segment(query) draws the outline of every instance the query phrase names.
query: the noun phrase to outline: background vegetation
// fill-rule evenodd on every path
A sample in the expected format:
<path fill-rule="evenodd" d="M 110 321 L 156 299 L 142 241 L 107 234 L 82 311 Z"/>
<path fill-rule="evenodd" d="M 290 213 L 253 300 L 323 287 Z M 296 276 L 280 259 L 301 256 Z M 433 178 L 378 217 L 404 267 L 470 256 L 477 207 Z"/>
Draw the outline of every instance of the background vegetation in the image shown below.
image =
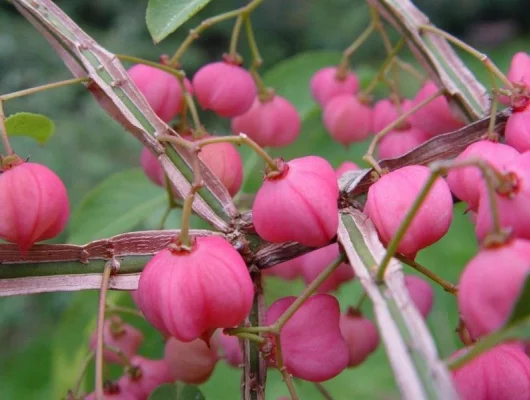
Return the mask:
<path fill-rule="evenodd" d="M 80 243 L 121 232 L 120 222 L 103 228 L 87 216 L 103 207 L 109 215 L 132 220 L 146 204 L 163 204 L 163 192 L 149 183 L 138 170 L 130 170 L 138 165 L 140 144 L 104 113 L 82 87 L 69 87 L 11 101 L 6 106 L 7 114 L 23 111 L 39 112 L 55 120 L 56 132 L 44 149 L 27 138 L 15 138 L 12 143 L 19 154 L 49 166 L 61 176 L 68 188 L 73 209 L 80 209 L 59 241 Z M 337 61 L 340 53 L 367 24 L 367 7 L 360 0 L 336 0 L 323 2 L 302 0 L 283 1 L 268 0 L 252 15 L 257 38 L 265 62 L 263 69 L 267 82 L 295 103 L 305 118 L 301 139 L 281 153 L 287 157 L 311 153 L 325 156 L 336 166 L 346 159 L 358 162 L 367 144 L 359 144 L 346 149 L 331 141 L 320 124 L 320 113 L 310 98 L 307 86 L 311 74 L 320 67 Z M 87 337 L 95 326 L 96 292 L 47 294 L 0 299 L 0 379 L 1 397 L 7 399 L 46 399 L 61 397 L 76 378 L 76 363 L 87 353 Z M 65 0 L 57 2 L 78 24 L 110 51 L 156 60 L 160 54 L 173 52 L 189 30 L 204 18 L 241 5 L 241 1 L 215 1 L 159 46 L 153 46 L 144 24 L 146 1 L 106 0 Z M 468 39 L 484 51 L 505 71 L 514 51 L 528 51 L 529 44 L 524 27 L 525 7 L 523 0 L 456 1 L 448 0 L 430 1 L 416 1 L 438 25 Z M 59 58 L 28 22 L 22 18 L 10 4 L 3 2 L 0 7 L 0 94 L 71 77 Z M 382 346 L 362 367 L 345 372 L 325 385 L 336 399 L 348 398 L 354 394 L 361 399 L 386 399 L 398 397 Z M 418 260 L 455 283 L 462 267 L 475 251 L 472 229 L 461 207 L 457 207 L 451 231 L 441 242 L 422 252 Z M 457 321 L 455 302 L 449 294 L 437 289 L 434 312 L 428 318 L 442 356 L 449 356 L 459 345 L 453 330 Z M 189 76 L 201 65 L 220 56 L 227 48 L 232 23 L 223 23 L 208 30 L 185 56 L 183 65 Z M 239 372 L 220 363 L 213 377 L 203 388 L 207 399 L 232 399 L 238 396 Z M 364 81 L 370 78 L 384 54 L 378 38 L 374 37 L 353 58 L 354 67 Z M 303 286 L 271 279 L 267 283 L 268 299 L 272 300 L 280 295 L 298 294 Z M 358 281 L 341 287 L 339 295 L 343 307 L 356 302 L 360 293 Z M 161 357 L 161 338 L 153 333 L 147 339 L 140 353 L 153 357 Z M 267 392 L 270 400 L 287 393 L 276 372 L 271 370 Z M 228 124 L 204 113 L 207 128 L 214 133 L 228 133 Z M 161 210 L 149 207 L 146 220 L 136 225 L 136 229 L 155 228 Z M 246 178 L 245 191 L 253 191 L 261 180 L 258 166 Z M 319 398 L 310 383 L 299 383 L 302 398 Z M 405 80 L 401 84 L 402 92 L 412 95 L 419 84 Z M 476 61 L 464 57 L 481 77 L 485 75 Z M 114 293 L 115 302 L 130 302 L 129 295 Z M 112 174 L 122 172 L 115 181 L 98 186 Z M 176 215 L 166 226 L 177 227 Z M 148 329 L 144 322 L 132 321 L 138 325 Z"/>

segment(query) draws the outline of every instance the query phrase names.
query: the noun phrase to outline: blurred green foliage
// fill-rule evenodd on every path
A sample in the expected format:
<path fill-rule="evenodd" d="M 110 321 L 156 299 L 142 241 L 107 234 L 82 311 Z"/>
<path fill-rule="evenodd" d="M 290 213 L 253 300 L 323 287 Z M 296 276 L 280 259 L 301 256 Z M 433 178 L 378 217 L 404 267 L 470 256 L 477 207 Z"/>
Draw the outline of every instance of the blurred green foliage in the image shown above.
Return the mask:
<path fill-rule="evenodd" d="M 23 111 L 42 113 L 53 119 L 57 130 L 44 149 L 29 138 L 14 137 L 12 143 L 20 155 L 49 166 L 59 174 L 68 188 L 73 209 L 77 209 L 66 233 L 56 240 L 82 242 L 125 229 L 119 218 L 140 214 L 148 218 L 136 228 L 157 227 L 163 208 L 163 191 L 147 183 L 138 172 L 130 169 L 137 166 L 141 145 L 101 110 L 81 86 L 64 88 L 11 101 L 6 104 L 7 115 Z M 312 73 L 321 66 L 336 62 L 340 53 L 366 26 L 367 6 L 359 0 L 335 0 L 331 2 L 267 0 L 253 15 L 256 36 L 264 61 L 265 81 L 294 102 L 304 117 L 303 132 L 299 140 L 287 149 L 273 152 L 288 158 L 311 153 L 326 156 L 335 167 L 346 159 L 359 162 L 367 143 L 345 148 L 331 141 L 322 126 L 320 112 L 309 97 L 308 80 Z M 7 399 L 46 399 L 60 397 L 73 383 L 79 362 L 87 352 L 87 338 L 94 326 L 97 301 L 95 291 L 76 294 L 58 293 L 2 299 L 0 303 L 0 339 L 3 345 L 0 355 L 0 397 Z M 146 2 L 117 0 L 63 1 L 56 2 L 108 50 L 156 60 L 160 54 L 173 52 L 189 30 L 204 18 L 243 5 L 241 1 L 214 1 L 176 33 L 157 46 L 153 46 L 144 23 Z M 65 67 L 44 39 L 8 3 L 1 3 L 0 13 L 0 93 L 6 93 L 70 77 Z M 363 366 L 344 373 L 324 385 L 335 398 L 384 399 L 397 398 L 396 388 L 382 346 Z M 420 254 L 419 261 L 449 280 L 456 283 L 461 268 L 476 250 L 472 227 L 461 206 L 457 206 L 451 232 L 440 242 Z M 473 23 L 489 16 L 492 10 L 504 10 L 496 15 L 512 20 L 517 31 L 522 0 L 493 0 L 486 2 L 448 0 L 435 2 L 425 0 L 416 2 L 426 7 L 434 21 L 462 33 Z M 457 320 L 455 299 L 440 289 L 436 289 L 435 309 L 428 320 L 442 356 L 449 356 L 459 345 L 454 330 Z M 228 22 L 213 27 L 203 35 L 184 57 L 183 66 L 190 76 L 203 63 L 218 58 L 227 49 L 232 23 Z M 239 372 L 220 363 L 212 379 L 201 387 L 207 399 L 233 399 L 238 397 Z M 373 38 L 353 56 L 353 64 L 363 81 L 369 79 L 384 55 L 380 40 Z M 528 40 L 523 37 L 512 38 L 500 46 L 486 50 L 504 71 L 513 52 L 528 49 Z M 266 283 L 268 303 L 281 296 L 299 294 L 303 287 L 301 282 L 284 282 L 271 277 Z M 143 321 L 128 319 L 149 334 L 141 350 L 142 355 L 161 357 L 162 339 Z M 360 283 L 352 282 L 341 288 L 338 295 L 344 308 L 356 302 L 360 294 Z M 269 400 L 288 394 L 277 372 L 270 371 L 267 389 Z M 91 211 L 104 206 L 104 198 L 108 198 L 107 218 L 116 224 L 109 231 L 102 231 Z M 210 132 L 228 133 L 228 124 L 204 112 L 203 119 Z M 260 185 L 260 164 L 246 172 L 245 192 L 254 190 Z M 302 398 L 319 398 L 312 384 L 296 382 Z M 413 94 L 418 85 L 404 77 L 401 88 L 408 96 Z M 130 296 L 122 293 L 111 293 L 111 300 L 123 304 L 131 304 Z M 464 56 L 480 77 L 485 80 L 486 74 L 477 61 Z M 156 203 L 160 207 L 149 215 L 141 205 Z M 166 227 L 177 227 L 178 215 L 175 211 Z M 240 52 L 249 60 L 243 39 Z M 249 151 L 241 148 L 243 156 L 248 159 Z M 313 51 L 291 58 L 295 53 Z M 109 373 L 120 373 L 112 368 Z"/>

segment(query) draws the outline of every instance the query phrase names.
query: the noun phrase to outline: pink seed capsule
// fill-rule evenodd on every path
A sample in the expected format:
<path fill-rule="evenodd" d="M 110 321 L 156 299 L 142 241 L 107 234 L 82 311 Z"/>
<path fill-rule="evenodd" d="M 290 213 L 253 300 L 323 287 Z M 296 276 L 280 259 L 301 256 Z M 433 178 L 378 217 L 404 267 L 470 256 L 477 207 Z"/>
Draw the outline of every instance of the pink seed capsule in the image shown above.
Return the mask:
<path fill-rule="evenodd" d="M 340 95 L 332 98 L 325 106 L 323 114 L 323 120 L 325 128 L 329 132 L 333 139 L 346 146 L 354 142 L 359 142 L 367 139 L 372 131 L 372 111 L 370 107 L 362 103 L 354 95 Z"/>
<path fill-rule="evenodd" d="M 353 171 L 361 169 L 354 163 L 349 161 L 345 161 L 335 170 L 337 178 L 339 178 L 345 173 L 349 171 Z"/>
<path fill-rule="evenodd" d="M 332 378 L 344 370 L 348 364 L 348 348 L 339 328 L 340 313 L 339 304 L 335 297 L 325 294 L 318 294 L 309 298 L 284 325 L 280 334 L 280 338 L 284 363 L 289 373 L 296 377 L 313 382 L 321 382 Z M 296 299 L 295 297 L 285 297 L 276 301 L 268 308 L 266 320 L 268 324 L 274 323 Z M 276 359 L 272 356 L 268 360 L 273 366 Z M 271 355 L 276 352 L 273 348 Z"/>
<path fill-rule="evenodd" d="M 217 345 L 221 350 L 222 358 L 231 366 L 236 368 L 240 368 L 243 364 L 243 352 L 241 347 L 240 340 L 235 336 L 227 335 L 220 331 L 215 337 L 214 335 L 214 340 L 217 344 Z"/>
<path fill-rule="evenodd" d="M 203 340 L 197 339 L 193 341 L 185 343 L 180 341 L 175 338 L 171 338 L 166 342 L 164 358 L 169 367 L 173 380 L 177 381 L 181 381 L 188 384 L 200 384 L 206 382 L 213 372 L 218 360 L 217 351 L 215 345 L 208 346 Z"/>
<path fill-rule="evenodd" d="M 510 66 L 507 77 L 511 82 L 529 87 L 530 87 L 530 55 L 524 52 L 517 52 L 512 58 Z"/>
<path fill-rule="evenodd" d="M 402 221 L 426 183 L 430 175 L 430 168 L 414 165 L 401 168 L 384 175 L 370 187 L 364 211 L 373 222 L 384 244 L 388 244 L 397 231 Z M 399 244 L 398 252 L 414 258 L 418 251 L 440 240 L 447 232 L 451 223 L 453 206 L 451 193 L 445 181 L 438 177 Z"/>
<path fill-rule="evenodd" d="M 141 64 L 136 64 L 128 70 L 129 76 L 142 93 L 153 110 L 164 122 L 170 122 L 182 110 L 183 98 L 183 93 L 181 84 L 175 76 L 169 73 L 156 68 Z M 187 92 L 192 93 L 192 88 L 188 79 L 183 79 Z"/>
<path fill-rule="evenodd" d="M 340 318 L 340 329 L 348 347 L 348 352 L 349 356 L 348 367 L 354 367 L 359 365 L 371 354 L 375 351 L 379 343 L 379 337 L 377 329 L 372 321 L 361 316 L 352 313 L 350 314 L 342 314 Z"/>
<path fill-rule="evenodd" d="M 104 344 L 120 350 L 127 358 L 133 357 L 137 352 L 143 340 L 143 334 L 139 330 L 132 326 L 123 322 L 118 316 L 114 316 L 111 318 L 104 321 L 104 329 L 103 340 Z M 116 353 L 108 349 L 104 349 L 104 358 L 107 363 L 123 364 L 125 360 Z M 90 340 L 90 347 L 94 352 L 98 343 L 95 331 Z"/>
<path fill-rule="evenodd" d="M 512 115 L 508 119 L 505 130 L 506 143 L 521 152 L 525 152 L 530 150 L 530 107 L 528 107 L 529 101 L 525 108 L 515 109 Z"/>
<path fill-rule="evenodd" d="M 159 386 L 165 383 L 174 382 L 167 363 L 164 359 L 160 360 L 155 360 L 149 359 L 139 356 L 134 356 L 131 360 L 132 369 L 118 380 L 118 385 L 121 387 L 126 387 L 128 391 L 134 393 L 134 399 L 143 400 L 147 400 L 150 394 Z"/>
<path fill-rule="evenodd" d="M 469 209 L 476 211 L 478 209 L 480 196 L 480 187 L 484 187 L 485 183 L 480 168 L 473 166 L 468 167 L 451 169 L 448 174 L 447 178 L 447 182 L 453 194 L 461 200 L 466 202 L 469 206 Z M 456 158 L 456 162 L 473 159 L 479 159 L 484 160 L 493 167 L 502 172 L 506 166 L 519 156 L 518 151 L 511 147 L 503 144 L 483 140 L 474 143 L 469 146 Z"/>
<path fill-rule="evenodd" d="M 339 248 L 337 242 L 306 254 L 301 257 L 301 273 L 305 283 L 308 285 L 312 283 L 328 265 L 330 265 L 339 255 Z M 354 277 L 354 273 L 352 267 L 346 263 L 341 263 L 341 265 L 319 286 L 317 290 L 322 293 L 337 290 L 340 285 L 353 279 Z"/>
<path fill-rule="evenodd" d="M 26 253 L 36 242 L 56 237 L 65 227 L 69 217 L 69 202 L 67 192 L 63 183 L 55 173 L 44 165 L 22 161 L 18 158 L 15 164 L 0 170 L 0 239 L 17 244 L 22 254 Z"/>
<path fill-rule="evenodd" d="M 530 199 L 530 151 L 517 156 L 510 164 L 507 163 L 504 171 L 509 179 L 514 185 L 513 189 L 510 193 L 502 194 L 495 194 L 496 204 L 501 227 L 506 229 L 510 229 L 513 235 L 519 238 L 530 239 L 530 209 L 528 206 Z M 475 233 L 481 242 L 493 229 L 491 206 L 486 188 L 481 186 L 479 205 Z"/>
<path fill-rule="evenodd" d="M 349 70 L 344 77 L 337 76 L 338 68 L 334 67 L 327 67 L 317 71 L 313 76 L 310 83 L 311 94 L 315 101 L 323 108 L 329 101 L 329 100 L 339 95 L 348 94 L 355 94 L 359 88 L 359 82 L 355 74 Z"/>
<path fill-rule="evenodd" d="M 495 347 L 480 355 L 462 367 L 453 372 L 453 379 L 460 395 L 462 400 L 525 400 L 530 398 L 530 359 L 517 345 L 503 344 Z M 462 355 L 465 349 L 457 352 L 454 356 Z"/>
<path fill-rule="evenodd" d="M 150 150 L 144 147 L 141 152 L 140 163 L 143 170 L 147 177 L 155 184 L 159 186 L 164 187 L 165 183 L 164 171 L 161 165 L 158 161 L 158 159 L 154 156 Z"/>
<path fill-rule="evenodd" d="M 276 243 L 288 241 L 296 241 L 307 246 L 317 247 L 325 245 L 335 236 L 338 225 L 338 185 L 334 170 L 325 159 L 314 156 L 307 156 L 286 162 L 278 159 L 279 175 L 266 177 L 261 187 L 258 191 L 252 209 L 252 216 L 255 230 L 263 239 Z"/>
<path fill-rule="evenodd" d="M 236 117 L 245 113 L 250 109 L 257 95 L 257 89 L 251 74 L 246 70 L 237 65 L 222 61 L 211 63 L 204 66 L 197 71 L 192 81 L 195 94 L 200 106 L 205 109 L 210 109 L 220 116 L 228 118 Z"/>
<path fill-rule="evenodd" d="M 428 137 L 425 132 L 417 128 L 411 127 L 407 129 L 398 129 L 388 132 L 380 141 L 378 149 L 378 159 L 384 159 L 395 158 L 403 155 L 414 149 L 426 141 Z"/>
<path fill-rule="evenodd" d="M 413 114 L 408 118 L 412 125 L 419 128 L 425 132 L 431 137 L 444 133 L 453 131 L 462 127 L 464 123 L 456 118 L 453 114 L 446 99 L 442 94 Z M 417 105 L 438 91 L 437 87 L 432 81 L 428 81 L 419 91 L 413 101 L 413 106 Z"/>
<path fill-rule="evenodd" d="M 472 337 L 477 338 L 492 332 L 501 327 L 509 316 L 521 290 L 525 278 L 530 271 L 530 242 L 526 240 L 515 239 L 499 247 L 481 249 L 478 253 L 466 266 L 460 278 L 458 296 L 458 304 L 459 310 L 468 330 Z"/>
<path fill-rule="evenodd" d="M 301 264 L 303 256 L 302 256 L 286 261 L 269 268 L 262 270 L 264 275 L 272 276 L 276 276 L 283 279 L 288 280 L 293 280 L 297 278 L 301 275 Z"/>
<path fill-rule="evenodd" d="M 223 142 L 219 143 L 215 143 L 204 146 L 199 153 L 199 157 L 204 164 L 212 171 L 228 190 L 229 194 L 233 197 L 239 190 L 243 180 L 243 165 L 241 157 L 238 151 L 231 143 Z M 183 137 L 187 140 L 194 141 L 190 136 Z M 206 139 L 212 136 L 206 135 L 200 139 Z"/>
<path fill-rule="evenodd" d="M 231 126 L 233 134 L 245 133 L 262 147 L 284 147 L 294 142 L 300 133 L 301 121 L 298 112 L 291 102 L 284 98 L 278 95 L 274 95 L 264 100 L 256 97 L 252 106 L 246 113 L 232 119 Z"/>
<path fill-rule="evenodd" d="M 415 304 L 418 310 L 425 319 L 431 311 L 434 299 L 434 293 L 431 285 L 424 280 L 416 276 L 412 275 L 406 275 L 405 278 L 405 284 L 412 302 Z"/>
<path fill-rule="evenodd" d="M 236 326 L 243 321 L 251 309 L 254 293 L 254 288 L 246 265 L 240 254 L 223 238 L 216 236 L 195 238 L 191 251 L 183 251 L 165 249 L 157 253 L 148 263 L 140 276 L 137 299 L 139 307 L 146 318 L 155 328 L 184 342 L 189 342 L 199 338 L 209 341 L 211 335 L 216 328 L 228 328 Z"/>

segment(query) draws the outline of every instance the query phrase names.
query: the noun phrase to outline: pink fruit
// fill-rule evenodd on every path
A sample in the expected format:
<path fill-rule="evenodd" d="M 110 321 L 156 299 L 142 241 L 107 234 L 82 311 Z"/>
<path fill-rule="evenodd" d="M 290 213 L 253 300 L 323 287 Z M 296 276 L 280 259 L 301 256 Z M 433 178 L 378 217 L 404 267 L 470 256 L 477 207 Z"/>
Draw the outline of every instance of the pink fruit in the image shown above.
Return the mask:
<path fill-rule="evenodd" d="M 411 127 L 407 129 L 396 129 L 389 132 L 384 136 L 379 143 L 378 152 L 378 159 L 387 159 L 401 156 L 407 153 L 417 147 L 428 139 L 427 135 L 421 130 L 417 128 Z"/>
<path fill-rule="evenodd" d="M 126 387 L 128 391 L 134 393 L 135 395 L 134 399 L 143 400 L 147 400 L 152 391 L 162 384 L 173 382 L 173 380 L 167 363 L 164 359 L 160 360 L 152 360 L 139 356 L 135 356 L 131 361 L 132 368 L 129 369 L 125 375 L 118 380 L 118 385 L 121 387 Z"/>
<path fill-rule="evenodd" d="M 243 352 L 241 347 L 240 340 L 235 336 L 227 335 L 221 332 L 219 332 L 214 338 L 216 342 L 221 349 L 222 357 L 228 364 L 238 369 L 243 363 Z"/>
<path fill-rule="evenodd" d="M 146 319 L 163 333 L 168 333 L 181 341 L 189 342 L 200 337 L 207 341 L 216 328 L 227 328 L 235 326 L 242 322 L 249 312 L 252 304 L 254 289 L 245 263 L 240 255 L 225 239 L 215 236 L 196 238 L 191 251 L 163 250 L 157 253 L 145 267 L 140 277 L 138 291 L 138 304 Z"/>
<path fill-rule="evenodd" d="M 104 329 L 103 340 L 104 344 L 120 350 L 128 359 L 135 355 L 143 340 L 143 334 L 139 330 L 132 326 L 123 322 L 118 316 L 114 316 L 111 318 L 104 321 Z M 104 360 L 108 363 L 124 364 L 124 359 L 114 352 L 108 349 L 104 349 Z M 97 342 L 96 332 L 94 333 L 90 340 L 90 349 L 95 350 Z"/>
<path fill-rule="evenodd" d="M 265 275 L 276 276 L 286 280 L 293 280 L 297 278 L 301 275 L 301 263 L 303 256 L 301 256 L 296 258 L 283 262 L 272 267 L 267 269 L 262 270 Z"/>
<path fill-rule="evenodd" d="M 332 98 L 325 106 L 323 114 L 323 120 L 325 128 L 329 132 L 333 139 L 346 146 L 354 142 L 359 142 L 365 140 L 370 134 L 372 130 L 372 111 L 370 107 L 362 103 L 354 95 L 340 95 Z"/>
<path fill-rule="evenodd" d="M 175 76 L 159 69 L 145 65 L 137 64 L 130 68 L 128 71 L 129 76 L 142 93 L 153 110 L 164 122 L 169 122 L 181 111 L 183 102 L 183 93 L 181 85 Z M 192 88 L 188 79 L 184 79 L 187 92 L 192 92 Z"/>
<path fill-rule="evenodd" d="M 389 125 L 395 121 L 400 115 L 397 108 L 395 103 L 388 99 L 382 99 L 375 104 L 372 115 L 373 119 L 373 129 L 376 133 L 384 129 Z M 400 105 L 402 114 L 412 107 L 412 100 L 404 100 Z M 408 119 L 396 127 L 396 129 L 405 129 L 410 127 Z"/>
<path fill-rule="evenodd" d="M 17 159 L 9 169 L 0 169 L 0 239 L 17 244 L 21 252 L 25 253 L 35 242 L 53 238 L 63 231 L 69 216 L 69 202 L 66 188 L 58 176 L 45 166 L 36 163 L 24 162 Z"/>
<path fill-rule="evenodd" d="M 314 156 L 307 156 L 286 162 L 278 159 L 279 172 L 278 176 L 267 176 L 257 193 L 252 209 L 252 216 L 255 230 L 263 239 L 274 242 L 296 241 L 307 246 L 317 247 L 325 245 L 335 236 L 338 225 L 338 186 L 334 170 L 328 162 L 322 158 Z"/>
<path fill-rule="evenodd" d="M 326 67 L 316 72 L 311 79 L 310 86 L 312 97 L 323 107 L 327 104 L 329 100 L 339 95 L 348 94 L 355 94 L 359 87 L 359 82 L 356 76 L 353 72 L 347 72 L 343 78 L 337 76 L 338 72 L 338 68 L 334 67 Z"/>
<path fill-rule="evenodd" d="M 525 152 L 530 150 L 530 108 L 527 104 L 526 108 L 515 109 L 512 115 L 508 119 L 505 130 L 506 143 L 521 152 Z"/>
<path fill-rule="evenodd" d="M 407 275 L 405 278 L 405 284 L 412 302 L 413 302 L 422 316 L 426 318 L 430 312 L 432 308 L 434 298 L 434 294 L 431 285 L 424 280 L 416 276 L 411 275 Z"/>
<path fill-rule="evenodd" d="M 369 188 L 366 205 L 364 210 L 374 224 L 382 241 L 387 245 L 397 231 L 403 219 L 408 212 L 430 176 L 430 168 L 414 165 L 401 168 L 384 175 Z M 398 246 L 398 252 L 414 258 L 418 251 L 440 240 L 448 230 L 452 219 L 452 196 L 444 179 L 438 178 L 414 218 Z"/>
<path fill-rule="evenodd" d="M 502 326 L 509 316 L 521 290 L 525 278 L 530 271 L 530 242 L 526 240 L 515 239 L 500 247 L 482 249 L 466 266 L 460 278 L 458 296 L 458 304 L 461 315 L 471 335 L 476 338 L 494 331 Z"/>
<path fill-rule="evenodd" d="M 262 147 L 282 147 L 291 144 L 299 135 L 301 127 L 301 121 L 298 112 L 291 102 L 281 96 L 273 95 L 272 97 L 263 100 L 258 97 L 254 100 L 252 107 L 244 114 L 234 118 L 231 123 L 231 129 L 234 134 L 245 133 Z"/>
<path fill-rule="evenodd" d="M 156 157 L 152 153 L 150 150 L 144 147 L 141 152 L 140 163 L 143 170 L 147 177 L 155 184 L 159 186 L 164 187 L 165 183 L 164 171 L 161 165 Z"/>
<path fill-rule="evenodd" d="M 169 366 L 169 369 L 172 376 L 173 380 L 191 384 L 200 384 L 208 380 L 212 373 L 218 361 L 217 351 L 215 346 L 208 346 L 203 340 L 197 339 L 193 341 L 185 343 L 180 341 L 175 338 L 171 338 L 166 342 L 164 358 Z"/>
<path fill-rule="evenodd" d="M 321 382 L 332 378 L 345 369 L 348 363 L 348 348 L 344 339 L 341 334 L 339 325 L 340 315 L 339 303 L 334 297 L 326 294 L 318 294 L 309 298 L 288 321 L 281 330 L 280 337 L 284 363 L 289 373 L 296 377 L 313 382 Z M 295 297 L 286 297 L 278 300 L 270 306 L 267 312 L 267 323 L 272 325 L 296 299 Z M 274 365 L 274 357 L 270 357 L 268 361 Z"/>
<path fill-rule="evenodd" d="M 339 178 L 345 173 L 349 171 L 353 171 L 361 169 L 354 163 L 349 161 L 345 161 L 335 170 L 337 178 Z"/>
<path fill-rule="evenodd" d="M 256 97 L 257 91 L 254 81 L 250 73 L 239 66 L 224 61 L 211 63 L 204 66 L 197 71 L 192 82 L 196 97 L 201 107 L 205 109 L 211 109 L 220 116 L 230 118 L 236 117 L 245 113 L 250 109 Z"/>
<path fill-rule="evenodd" d="M 506 344 L 495 347 L 477 357 L 462 367 L 453 372 L 453 378 L 462 400 L 525 400 L 530 398 L 530 359 L 517 345 Z M 466 349 L 456 352 L 455 356 L 461 355 Z"/>
<path fill-rule="evenodd" d="M 473 165 L 469 167 L 451 169 L 447 177 L 447 182 L 453 194 L 461 200 L 466 202 L 471 210 L 478 210 L 480 195 L 480 188 L 485 186 L 481 170 Z M 503 144 L 483 140 L 474 143 L 467 147 L 455 160 L 458 162 L 475 158 L 484 160 L 492 166 L 502 172 L 507 164 L 511 163 L 520 154 L 513 148 Z"/>
<path fill-rule="evenodd" d="M 517 52 L 512 58 L 510 67 L 507 76 L 509 80 L 516 84 L 519 84 L 530 87 L 530 57 L 527 53 L 523 52 Z"/>
<path fill-rule="evenodd" d="M 509 193 L 495 195 L 497 209 L 501 227 L 506 228 L 511 230 L 514 236 L 519 238 L 530 239 L 530 207 L 528 207 L 530 199 L 530 151 L 520 155 L 509 164 L 506 164 L 505 171 L 508 175 L 509 179 L 515 183 L 514 190 Z M 482 240 L 493 230 L 491 208 L 487 191 L 485 187 L 480 187 L 480 198 L 475 231 L 478 239 Z"/>
<path fill-rule="evenodd" d="M 301 257 L 301 271 L 303 279 L 307 285 L 311 284 L 329 264 L 331 264 L 339 255 L 339 248 L 337 242 L 306 254 Z M 336 290 L 341 284 L 349 281 L 354 278 L 354 273 L 351 266 L 347 263 L 343 263 L 318 287 L 318 291 L 323 293 Z"/>
<path fill-rule="evenodd" d="M 447 100 L 442 94 L 423 107 L 409 117 L 411 124 L 419 128 L 425 132 L 431 137 L 461 128 L 465 124 L 458 120 L 452 113 Z M 432 81 L 428 81 L 419 91 L 413 101 L 413 106 L 417 105 L 438 91 L 437 87 Z"/>
<path fill-rule="evenodd" d="M 345 340 L 348 347 L 348 352 L 349 356 L 348 367 L 354 367 L 362 363 L 369 355 L 375 351 L 379 343 L 379 337 L 377 329 L 371 321 L 361 316 L 351 314 L 342 314 L 340 318 L 340 327 L 341 333 Z"/>
<path fill-rule="evenodd" d="M 199 153 L 199 157 L 203 162 L 216 176 L 228 190 L 229 194 L 233 196 L 238 192 L 241 186 L 243 178 L 243 165 L 241 157 L 239 153 L 233 145 L 225 142 L 226 143 L 215 143 L 204 146 Z M 192 140 L 190 136 L 185 136 L 185 140 Z M 207 135 L 200 138 L 205 139 L 211 136 Z"/>

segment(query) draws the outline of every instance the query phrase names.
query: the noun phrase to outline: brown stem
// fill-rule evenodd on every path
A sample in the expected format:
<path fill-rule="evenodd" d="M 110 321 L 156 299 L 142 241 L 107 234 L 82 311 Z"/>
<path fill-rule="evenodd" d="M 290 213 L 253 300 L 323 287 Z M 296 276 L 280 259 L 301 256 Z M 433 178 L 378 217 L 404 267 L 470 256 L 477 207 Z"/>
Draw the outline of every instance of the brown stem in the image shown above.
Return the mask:
<path fill-rule="evenodd" d="M 315 382 L 314 384 L 315 388 L 319 391 L 326 400 L 333 400 L 333 398 L 329 392 L 321 383 Z"/>

